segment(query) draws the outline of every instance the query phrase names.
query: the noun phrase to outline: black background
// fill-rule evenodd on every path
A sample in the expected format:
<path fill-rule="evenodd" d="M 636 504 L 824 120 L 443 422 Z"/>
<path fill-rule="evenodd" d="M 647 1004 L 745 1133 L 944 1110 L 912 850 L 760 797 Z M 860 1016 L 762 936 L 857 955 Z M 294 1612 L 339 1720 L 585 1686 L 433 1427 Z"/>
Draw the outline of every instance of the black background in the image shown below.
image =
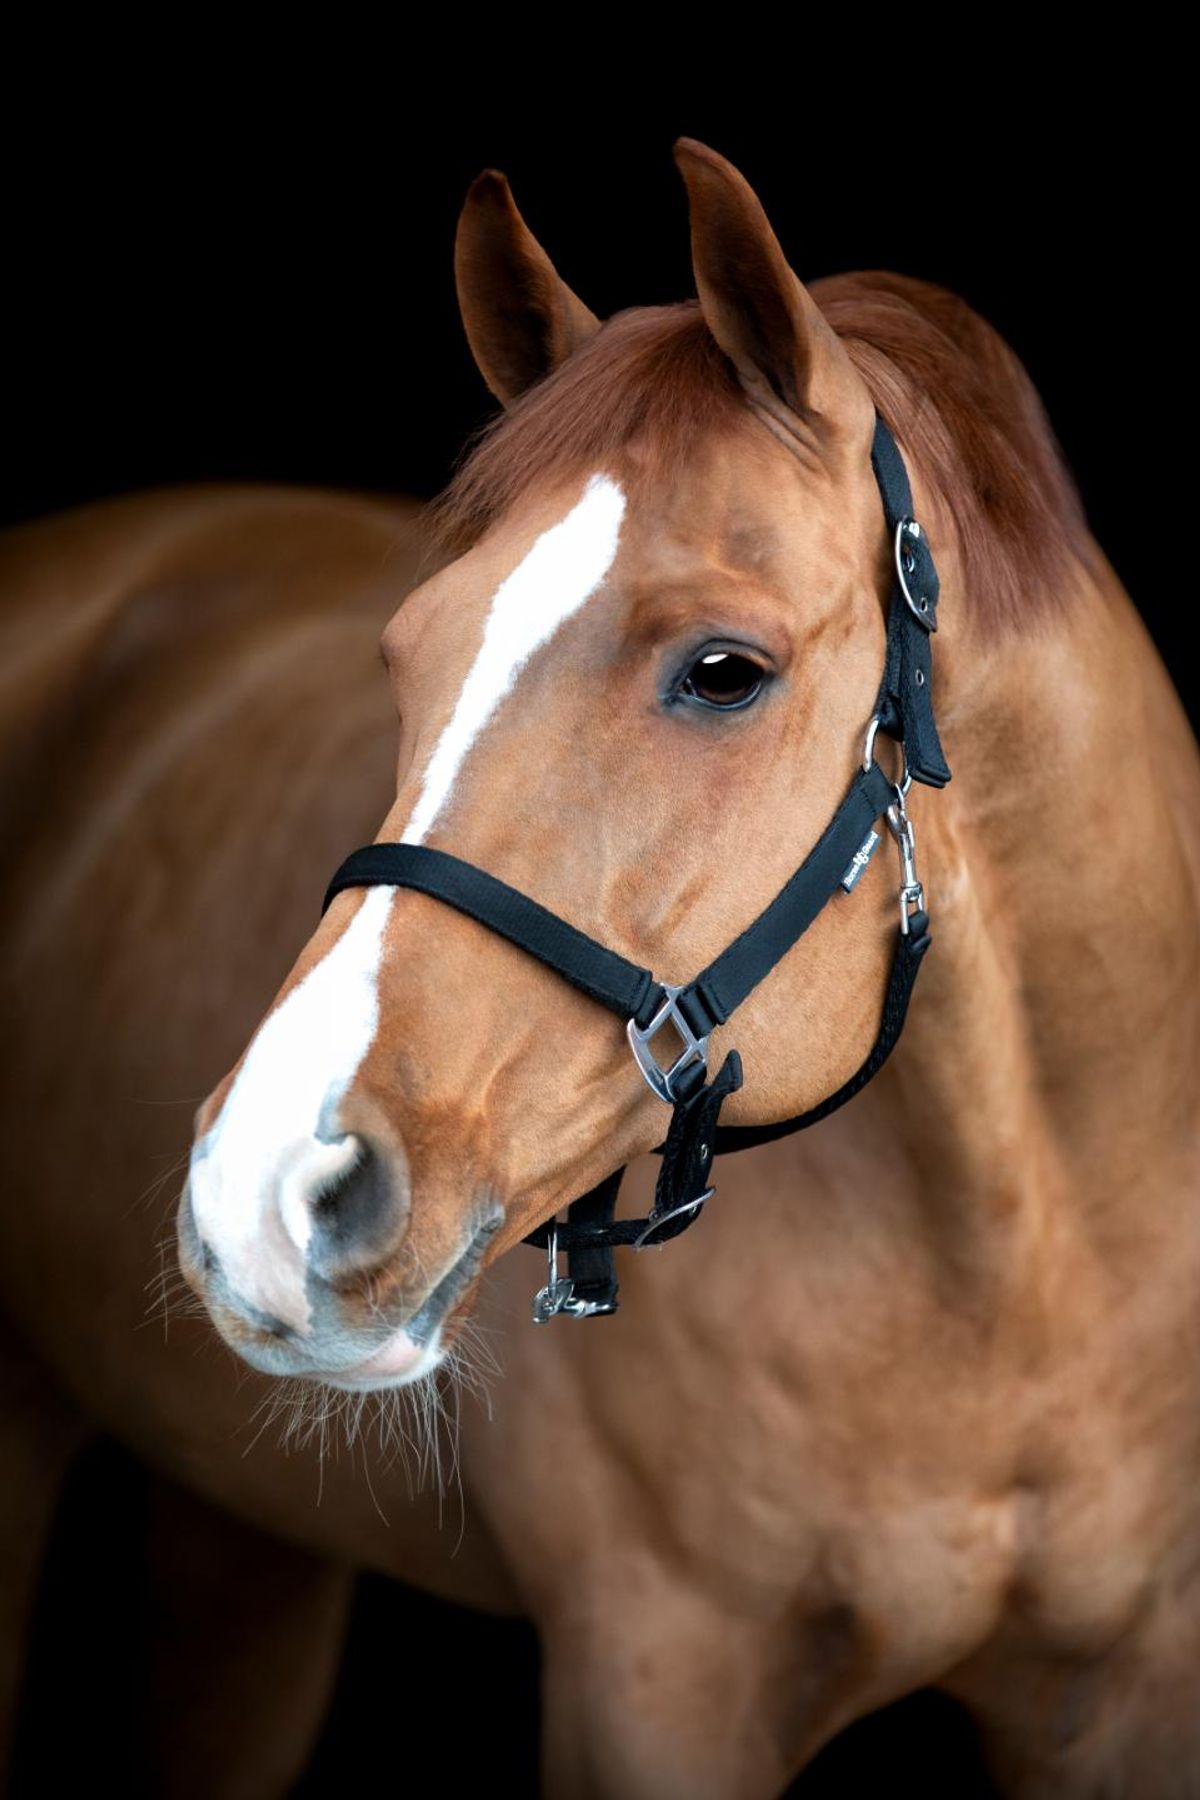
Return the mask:
<path fill-rule="evenodd" d="M 1138 66 L 1138 44 L 1124 40 L 1110 67 L 1004 79 L 991 94 L 932 83 L 924 110 L 902 101 L 903 71 L 799 101 L 780 87 L 717 102 L 614 85 L 604 102 L 536 109 L 509 95 L 476 107 L 437 83 L 417 121 L 401 93 L 368 84 L 357 111 L 332 72 L 326 90 L 289 84 L 282 64 L 267 95 L 225 67 L 208 93 L 49 93 L 17 155 L 24 178 L 12 183 L 6 436 L 12 463 L 2 494 L 10 520 L 118 491 L 195 478 L 255 478 L 433 494 L 444 482 L 465 436 L 495 409 L 464 344 L 451 262 L 457 217 L 469 182 L 485 166 L 504 170 L 525 219 L 569 284 L 598 315 L 693 295 L 685 192 L 670 149 L 677 135 L 695 136 L 727 156 L 753 185 L 800 279 L 857 268 L 888 268 L 947 284 L 996 325 L 1027 366 L 1074 471 L 1091 524 L 1181 680 L 1188 620 L 1175 609 L 1184 507 L 1168 439 L 1186 401 L 1189 288 L 1181 284 L 1173 94 Z M 397 88 L 424 79 L 411 57 Z"/>
<path fill-rule="evenodd" d="M 1109 64 L 1049 70 L 992 29 L 940 77 L 894 20 L 879 68 L 866 82 L 854 51 L 727 39 L 713 44 L 707 80 L 721 76 L 722 97 L 626 63 L 589 96 L 574 87 L 591 41 L 558 59 L 540 92 L 522 96 L 498 77 L 486 101 L 465 93 L 457 68 L 395 38 L 341 39 L 297 64 L 294 37 L 249 61 L 243 43 L 196 29 L 196 42 L 112 44 L 94 78 L 82 54 L 68 80 L 48 50 L 10 69 L 4 517 L 11 522 L 115 492 L 198 478 L 249 478 L 433 494 L 466 436 L 493 410 L 460 331 L 451 267 L 455 221 L 470 179 L 488 165 L 507 173 L 523 215 L 568 282 L 597 314 L 692 295 L 685 194 L 670 148 L 685 133 L 726 154 L 751 182 L 800 278 L 876 266 L 940 281 L 963 295 L 997 326 L 1028 367 L 1077 478 L 1092 527 L 1140 608 L 1190 702 L 1189 599 L 1177 597 L 1191 542 L 1171 431 L 1186 402 L 1179 371 L 1191 326 L 1178 294 L 1179 237 L 1166 46 L 1156 64 L 1124 35 Z M 66 1494 L 43 1586 L 17 1756 L 20 1792 L 47 1792 L 86 1770 L 139 1782 L 137 1607 L 142 1484 L 135 1462 L 103 1442 L 80 1466 Z M 529 1629 L 484 1622 L 372 1579 L 362 1582 L 344 1677 L 305 1795 L 340 1792 L 349 1771 L 397 1779 L 380 1718 L 460 1719 L 466 1693 L 475 1730 L 455 1738 L 455 1788 L 505 1772 L 512 1791 L 533 1793 L 537 1656 Z M 983 1793 L 966 1721 L 924 1695 L 856 1729 L 796 1790 L 810 1796 L 864 1793 L 883 1767 L 933 1796 Z M 431 1646 L 425 1689 L 390 1684 L 386 1650 L 415 1625 Z M 473 66 L 486 74 L 490 47 L 470 37 Z M 993 93 L 978 86 L 985 65 L 998 77 Z M 62 1734 L 64 1711 L 87 1729 Z"/>

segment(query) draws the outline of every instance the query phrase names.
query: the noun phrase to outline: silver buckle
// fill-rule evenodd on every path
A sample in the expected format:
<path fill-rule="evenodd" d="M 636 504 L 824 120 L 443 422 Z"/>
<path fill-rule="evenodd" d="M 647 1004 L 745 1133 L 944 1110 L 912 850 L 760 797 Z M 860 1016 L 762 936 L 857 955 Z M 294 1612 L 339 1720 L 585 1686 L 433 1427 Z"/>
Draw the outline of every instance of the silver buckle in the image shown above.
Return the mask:
<path fill-rule="evenodd" d="M 663 1248 L 664 1244 L 655 1244 L 649 1241 L 655 1232 L 669 1221 L 685 1214 L 696 1212 L 715 1192 L 715 1188 L 710 1187 L 693 1200 L 684 1202 L 660 1215 L 651 1215 L 647 1220 L 644 1229 L 633 1241 L 633 1248 L 639 1251 L 645 1248 Z"/>
<path fill-rule="evenodd" d="M 543 1324 L 564 1313 L 572 1317 L 584 1317 L 611 1313 L 616 1310 L 615 1303 L 582 1299 L 574 1296 L 574 1281 L 568 1276 L 558 1276 L 558 1221 L 552 1220 L 549 1226 L 547 1246 L 548 1274 L 546 1285 L 535 1294 L 532 1305 L 532 1316 L 535 1323 Z"/>
<path fill-rule="evenodd" d="M 915 832 L 913 824 L 905 809 L 903 789 L 894 785 L 897 800 L 888 806 L 886 818 L 897 843 L 901 865 L 901 885 L 899 894 L 900 914 L 900 928 L 903 935 L 909 935 L 910 908 L 915 911 L 924 909 L 923 889 L 917 874 L 915 858 Z"/>
<path fill-rule="evenodd" d="M 684 991 L 683 987 L 662 983 L 665 998 L 646 1028 L 640 1028 L 634 1019 L 628 1020 L 627 1033 L 636 1063 L 653 1092 L 666 1103 L 673 1104 L 678 1100 L 672 1084 L 683 1070 L 698 1062 L 707 1075 L 708 1034 L 699 1038 L 692 1030 L 677 1005 L 677 996 Z M 683 1042 L 684 1049 L 675 1062 L 665 1071 L 658 1063 L 649 1048 L 650 1041 L 667 1022 L 671 1023 Z"/>
<path fill-rule="evenodd" d="M 926 595 L 914 596 L 906 579 L 906 574 L 912 574 L 916 560 L 902 542 L 906 538 L 914 540 L 921 538 L 922 528 L 916 520 L 910 517 L 899 520 L 894 539 L 894 558 L 897 575 L 903 596 L 909 608 L 922 626 L 929 631 L 937 631 L 936 611 Z M 906 556 L 908 563 L 907 570 L 905 566 Z"/>

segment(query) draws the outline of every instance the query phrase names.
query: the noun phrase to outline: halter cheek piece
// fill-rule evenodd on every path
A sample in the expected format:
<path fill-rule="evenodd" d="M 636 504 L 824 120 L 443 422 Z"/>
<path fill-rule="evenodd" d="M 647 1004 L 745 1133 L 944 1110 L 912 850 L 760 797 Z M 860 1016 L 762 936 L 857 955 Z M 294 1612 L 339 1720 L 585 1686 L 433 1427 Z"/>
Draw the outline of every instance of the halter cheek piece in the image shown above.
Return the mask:
<path fill-rule="evenodd" d="M 894 573 L 888 611 L 884 673 L 865 741 L 862 767 L 815 847 L 771 903 L 705 970 L 682 988 L 661 982 L 494 876 L 450 854 L 424 846 L 380 842 L 349 854 L 329 883 L 321 912 L 343 888 L 383 884 L 409 887 L 440 899 L 508 939 L 625 1019 L 635 1063 L 654 1093 L 673 1108 L 651 1213 L 639 1221 L 613 1219 L 623 1168 L 571 1203 L 566 1224 L 551 1220 L 523 1240 L 548 1252 L 548 1280 L 534 1299 L 533 1317 L 543 1323 L 562 1312 L 576 1317 L 613 1313 L 618 1305 L 613 1248 L 659 1246 L 691 1225 L 714 1190 L 707 1184 L 714 1155 L 751 1147 L 814 1124 L 854 1097 L 879 1070 L 900 1036 L 915 978 L 930 938 L 905 801 L 912 779 L 940 788 L 951 778 L 935 727 L 931 699 L 931 634 L 935 631 L 939 583 L 925 533 L 912 516 L 912 496 L 904 461 L 888 426 L 877 411 L 871 457 L 892 544 Z M 731 1049 L 713 1080 L 706 1080 L 709 1037 L 783 957 L 839 888 L 852 892 L 880 841 L 874 825 L 883 815 L 896 841 L 901 865 L 899 929 L 876 1042 L 862 1065 L 837 1091 L 799 1117 L 756 1127 L 722 1127 L 716 1122 L 724 1099 L 742 1085 L 741 1057 Z M 900 742 L 905 764 L 901 783 L 893 783 L 873 756 L 879 730 Z M 666 1068 L 653 1053 L 654 1040 L 669 1023 L 683 1047 Z M 568 1275 L 557 1272 L 560 1249 L 568 1256 Z"/>

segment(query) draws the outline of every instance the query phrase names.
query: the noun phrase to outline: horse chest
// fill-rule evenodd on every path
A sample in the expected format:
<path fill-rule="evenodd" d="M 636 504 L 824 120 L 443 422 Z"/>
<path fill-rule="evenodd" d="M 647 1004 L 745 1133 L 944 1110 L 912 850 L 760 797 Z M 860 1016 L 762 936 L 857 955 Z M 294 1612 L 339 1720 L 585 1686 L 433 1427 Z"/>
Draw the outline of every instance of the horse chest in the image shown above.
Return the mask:
<path fill-rule="evenodd" d="M 969 1646 L 989 1626 L 1010 1567 L 1015 1535 L 1015 1506 L 1008 1493 L 987 1491 L 955 1425 L 938 1434 L 909 1405 L 915 1375 L 884 1392 L 879 1373 L 850 1356 L 820 1359 L 813 1338 L 793 1326 L 767 1334 L 751 1358 L 732 1328 L 653 1304 L 641 1292 L 600 1344 L 601 1333 L 507 1335 L 505 1379 L 495 1392 L 493 1420 L 468 1425 L 466 1451 L 471 1485 L 535 1613 L 554 1613 L 586 1592 L 599 1613 L 642 1612 L 648 1593 L 703 1594 L 717 1615 L 755 1620 L 762 1654 L 773 1663 L 793 1657 L 796 1641 L 837 1619 L 837 1637 L 863 1661 L 917 1671 Z M 490 1308 L 525 1298 L 519 1272 L 506 1258 L 491 1273 Z M 766 1270 L 758 1290 L 768 1312 L 782 1306 Z M 630 1565 L 628 1581 L 614 1579 L 614 1560 Z M 629 1617 L 621 1628 L 637 1635 L 646 1626 Z"/>

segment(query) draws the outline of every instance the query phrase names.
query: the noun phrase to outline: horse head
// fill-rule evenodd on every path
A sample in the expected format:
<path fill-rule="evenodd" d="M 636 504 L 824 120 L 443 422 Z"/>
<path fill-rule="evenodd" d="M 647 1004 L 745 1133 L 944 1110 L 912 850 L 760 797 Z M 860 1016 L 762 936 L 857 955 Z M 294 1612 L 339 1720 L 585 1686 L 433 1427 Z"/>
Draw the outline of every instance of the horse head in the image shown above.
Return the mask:
<path fill-rule="evenodd" d="M 451 558 L 400 603 L 381 640 L 399 722 L 396 799 L 376 839 L 442 849 L 494 875 L 666 982 L 685 983 L 765 908 L 818 837 L 859 765 L 880 677 L 892 548 L 870 463 L 876 399 L 845 344 L 791 268 L 753 190 L 721 155 L 686 137 L 674 147 L 688 195 L 697 299 L 596 317 L 563 281 L 517 211 L 504 176 L 488 169 L 471 185 L 457 229 L 456 281 L 465 330 L 479 369 L 501 406 L 433 509 Z M 621 1022 L 520 948 L 426 893 L 384 886 L 337 894 L 239 1060 L 200 1107 L 178 1228 L 181 1265 L 224 1339 L 255 1367 L 360 1389 L 405 1384 L 436 1368 L 467 1316 L 483 1269 L 576 1196 L 664 1138 L 664 1108 L 635 1068 Z M 747 1075 L 727 1111 L 741 1125 L 800 1114 L 860 1065 L 874 1037 L 895 926 L 895 884 L 877 857 L 850 894 L 836 899 L 713 1039 L 717 1058 L 735 1038 Z"/>

